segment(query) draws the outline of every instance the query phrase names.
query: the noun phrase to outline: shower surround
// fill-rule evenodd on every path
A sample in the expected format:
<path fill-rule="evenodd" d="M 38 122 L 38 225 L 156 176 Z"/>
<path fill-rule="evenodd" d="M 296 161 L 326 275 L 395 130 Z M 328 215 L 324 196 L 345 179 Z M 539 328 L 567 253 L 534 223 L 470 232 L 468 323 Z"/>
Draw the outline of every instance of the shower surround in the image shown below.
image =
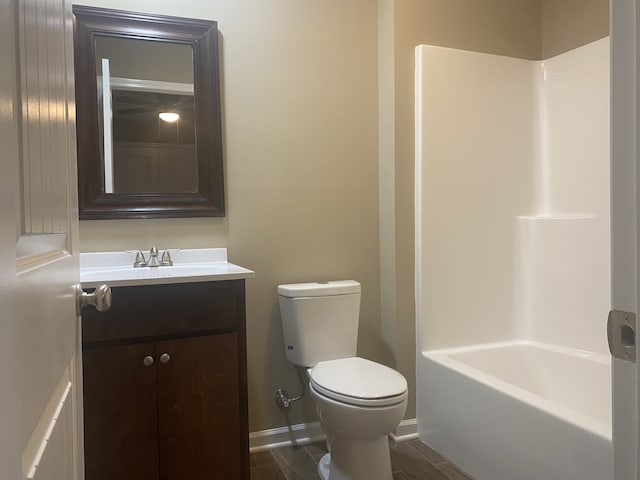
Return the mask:
<path fill-rule="evenodd" d="M 417 410 L 419 436 L 479 480 L 509 480 L 566 479 L 611 480 L 613 473 L 611 439 L 611 380 L 606 338 L 606 318 L 610 305 L 609 156 L 609 42 L 608 37 L 542 62 L 423 45 L 416 48 L 416 240 Z"/>

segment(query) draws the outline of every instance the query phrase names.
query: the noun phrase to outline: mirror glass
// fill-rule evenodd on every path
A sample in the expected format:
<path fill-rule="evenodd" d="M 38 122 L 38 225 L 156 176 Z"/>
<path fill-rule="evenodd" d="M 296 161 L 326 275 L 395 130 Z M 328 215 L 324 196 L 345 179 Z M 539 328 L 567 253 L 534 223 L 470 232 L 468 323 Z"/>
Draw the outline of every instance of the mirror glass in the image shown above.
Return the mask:
<path fill-rule="evenodd" d="M 180 217 L 221 217 L 225 215 L 222 135 L 217 23 L 212 21 L 73 5 L 79 219 L 175 218 Z"/>
<path fill-rule="evenodd" d="M 198 187 L 197 164 L 196 160 L 193 61 L 193 53 L 190 45 L 175 44 L 126 38 L 95 36 L 96 81 L 99 115 L 100 153 L 104 171 L 104 193 L 125 193 L 196 192 Z"/>

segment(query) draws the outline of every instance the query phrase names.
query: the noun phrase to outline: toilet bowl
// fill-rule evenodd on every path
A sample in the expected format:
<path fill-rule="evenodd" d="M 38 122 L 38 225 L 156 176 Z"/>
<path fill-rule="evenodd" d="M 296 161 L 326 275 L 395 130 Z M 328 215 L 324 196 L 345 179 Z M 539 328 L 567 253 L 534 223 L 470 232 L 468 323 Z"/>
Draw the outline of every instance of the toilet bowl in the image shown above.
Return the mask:
<path fill-rule="evenodd" d="M 353 357 L 317 363 L 310 371 L 310 392 L 315 401 L 322 428 L 327 436 L 330 452 L 319 461 L 318 471 L 323 480 L 354 480 L 358 479 L 377 480 L 392 480 L 391 467 L 387 436 L 402 421 L 407 405 L 407 383 L 402 375 L 390 368 L 359 357 Z"/>
<path fill-rule="evenodd" d="M 308 368 L 309 389 L 315 401 L 322 429 L 326 435 L 329 452 L 319 461 L 318 472 L 323 480 L 392 480 L 391 466 L 387 435 L 401 422 L 406 409 L 408 392 L 406 379 L 398 372 L 386 366 L 356 356 L 357 337 L 361 288 L 358 282 L 351 280 L 280 285 L 278 291 L 286 354 L 289 361 L 298 366 Z"/>

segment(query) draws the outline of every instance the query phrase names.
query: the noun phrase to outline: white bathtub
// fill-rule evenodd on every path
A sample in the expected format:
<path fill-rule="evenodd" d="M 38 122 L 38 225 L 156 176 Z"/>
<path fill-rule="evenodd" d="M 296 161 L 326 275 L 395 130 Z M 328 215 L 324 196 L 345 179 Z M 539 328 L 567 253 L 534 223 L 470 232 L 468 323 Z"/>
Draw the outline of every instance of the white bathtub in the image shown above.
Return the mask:
<path fill-rule="evenodd" d="M 478 480 L 613 480 L 613 459 L 611 425 L 611 386 L 610 361 L 607 356 L 531 342 L 509 342 L 425 352 L 418 358 L 418 432 L 421 439 L 446 456 Z"/>

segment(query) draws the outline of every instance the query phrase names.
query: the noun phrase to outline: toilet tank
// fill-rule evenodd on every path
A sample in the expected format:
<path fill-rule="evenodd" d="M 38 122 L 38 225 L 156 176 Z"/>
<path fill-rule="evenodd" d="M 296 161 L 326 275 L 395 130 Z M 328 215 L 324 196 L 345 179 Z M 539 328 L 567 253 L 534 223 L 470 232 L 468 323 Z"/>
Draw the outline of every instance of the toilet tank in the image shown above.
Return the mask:
<path fill-rule="evenodd" d="M 361 291 L 360 283 L 352 280 L 291 284 L 278 286 L 278 293 L 287 359 L 297 365 L 309 367 L 321 361 L 356 356 L 356 351 Z"/>

